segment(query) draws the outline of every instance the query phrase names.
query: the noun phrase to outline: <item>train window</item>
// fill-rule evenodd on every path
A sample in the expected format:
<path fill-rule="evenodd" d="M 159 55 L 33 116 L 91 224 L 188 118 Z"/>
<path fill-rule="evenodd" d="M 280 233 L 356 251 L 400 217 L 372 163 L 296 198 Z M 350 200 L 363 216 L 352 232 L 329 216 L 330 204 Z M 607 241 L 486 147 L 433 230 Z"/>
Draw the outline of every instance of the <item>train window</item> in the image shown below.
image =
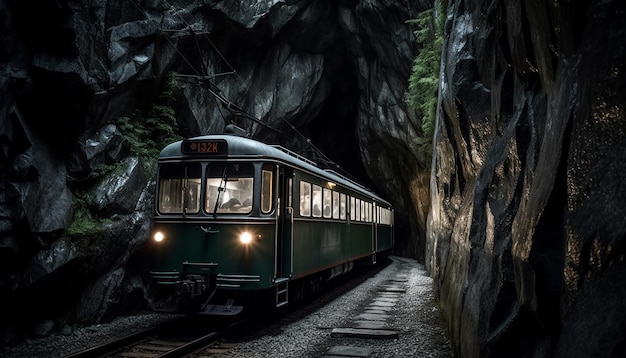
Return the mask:
<path fill-rule="evenodd" d="M 331 218 L 332 214 L 332 193 L 331 189 L 323 188 L 323 214 L 324 218 Z"/>
<path fill-rule="evenodd" d="M 367 203 L 365 201 L 361 201 L 361 219 L 364 223 L 366 220 L 366 207 Z"/>
<path fill-rule="evenodd" d="M 333 190 L 332 195 L 333 198 L 332 203 L 333 210 L 332 215 L 333 219 L 339 219 L 339 193 Z"/>
<path fill-rule="evenodd" d="M 269 213 L 272 208 L 272 199 L 273 177 L 273 172 L 270 165 L 265 165 L 262 171 L 261 194 L 261 213 Z"/>
<path fill-rule="evenodd" d="M 321 217 L 322 215 L 322 187 L 314 184 L 312 186 L 313 195 L 312 193 L 312 215 L 315 217 Z"/>
<path fill-rule="evenodd" d="M 217 213 L 249 213 L 252 209 L 252 204 L 254 176 L 253 166 L 250 164 L 208 164 L 206 171 L 206 190 L 205 211 L 210 214 Z"/>
<path fill-rule="evenodd" d="M 300 216 L 311 216 L 311 184 L 303 181 L 300 181 Z"/>
<path fill-rule="evenodd" d="M 361 214 L 361 221 L 365 221 L 365 202 L 361 200 L 360 202 L 361 206 L 360 204 Z"/>
<path fill-rule="evenodd" d="M 287 184 L 288 188 L 287 187 L 288 194 L 287 192 L 288 200 L 287 207 L 293 208 L 293 189 L 292 191 L 293 185 L 293 180 L 292 178 L 288 178 L 287 180 Z"/>
<path fill-rule="evenodd" d="M 356 221 L 355 212 L 355 199 L 354 197 L 350 197 L 350 220 L 354 221 L 355 219 Z"/>
<path fill-rule="evenodd" d="M 199 209 L 198 205 L 200 190 L 200 186 L 201 168 L 199 164 L 165 164 L 160 166 L 159 171 L 158 204 L 158 211 L 162 213 L 197 213 Z"/>
<path fill-rule="evenodd" d="M 361 221 L 365 221 L 365 203 L 366 202 L 362 201 L 360 203 L 359 209 L 361 212 Z"/>
<path fill-rule="evenodd" d="M 340 218 L 341 220 L 345 220 L 346 218 L 346 195 L 342 193 L 340 195 Z"/>
<path fill-rule="evenodd" d="M 357 221 L 361 221 L 361 216 L 362 212 L 361 201 L 360 199 L 355 199 L 355 208 L 356 213 L 355 220 Z"/>
<path fill-rule="evenodd" d="M 388 214 L 388 210 L 385 208 L 380 208 L 380 220 L 381 224 L 389 225 Z"/>

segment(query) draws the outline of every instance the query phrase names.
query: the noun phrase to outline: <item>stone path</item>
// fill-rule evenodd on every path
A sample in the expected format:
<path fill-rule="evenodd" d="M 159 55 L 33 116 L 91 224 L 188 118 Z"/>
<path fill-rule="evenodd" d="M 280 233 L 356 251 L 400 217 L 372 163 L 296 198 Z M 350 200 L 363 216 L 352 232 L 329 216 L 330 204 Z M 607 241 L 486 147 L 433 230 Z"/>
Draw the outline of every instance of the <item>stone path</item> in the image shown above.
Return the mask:
<path fill-rule="evenodd" d="M 347 324 L 332 329 L 330 337 L 347 339 L 354 344 L 349 345 L 341 344 L 331 346 L 322 357 L 326 358 L 371 357 L 375 354 L 372 346 L 380 347 L 385 345 L 381 342 L 373 343 L 369 340 L 399 340 L 402 329 L 394 326 L 395 318 L 409 307 L 396 307 L 404 301 L 409 281 L 409 276 L 415 266 L 410 264 L 406 265 L 398 264 L 399 269 L 388 277 L 386 281 L 380 284 L 374 296 L 370 299 L 370 303 L 362 309 L 352 313 L 352 317 Z M 404 261 L 400 257 L 393 260 Z"/>

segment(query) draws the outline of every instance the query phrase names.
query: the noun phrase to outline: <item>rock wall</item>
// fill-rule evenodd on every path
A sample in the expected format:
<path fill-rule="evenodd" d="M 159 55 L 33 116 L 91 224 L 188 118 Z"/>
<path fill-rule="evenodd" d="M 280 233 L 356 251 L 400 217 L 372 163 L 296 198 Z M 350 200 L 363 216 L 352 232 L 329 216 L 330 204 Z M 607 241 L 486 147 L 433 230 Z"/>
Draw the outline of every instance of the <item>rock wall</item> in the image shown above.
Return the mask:
<path fill-rule="evenodd" d="M 311 139 L 332 161 L 395 203 L 399 254 L 423 258 L 428 192 L 425 187 L 430 159 L 422 154 L 414 138 L 419 134 L 420 122 L 403 102 L 411 65 L 417 51 L 412 31 L 405 21 L 415 17 L 422 5 L 407 1 L 255 1 L 144 0 L 49 1 L 33 6 L 29 2 L 11 0 L 0 2 L 0 151 L 0 317 L 0 343 L 14 341 L 36 324 L 63 330 L 63 325 L 103 321 L 145 305 L 144 290 L 138 279 L 144 269 L 137 259 L 147 234 L 152 209 L 151 164 L 136 153 L 118 118 L 127 116 L 133 125 L 153 107 L 170 73 L 178 73 L 174 109 L 183 136 L 220 132 L 226 123 L 234 122 L 246 129 L 255 138 L 303 152 L 312 151 L 307 139 Z M 206 90 L 209 79 L 211 89 L 256 118 L 256 123 L 233 115 Z M 38 297 L 49 297 L 43 305 Z M 279 130 L 279 134 L 258 122 Z"/>
<path fill-rule="evenodd" d="M 434 278 L 443 312 L 457 353 L 464 357 L 623 357 L 626 353 L 626 295 L 625 266 L 626 240 L 625 178 L 626 132 L 626 41 L 626 5 L 619 1 L 560 2 L 539 0 L 498 2 L 450 1 L 442 61 L 441 82 L 431 181 L 432 204 L 428 221 L 427 266 Z"/>

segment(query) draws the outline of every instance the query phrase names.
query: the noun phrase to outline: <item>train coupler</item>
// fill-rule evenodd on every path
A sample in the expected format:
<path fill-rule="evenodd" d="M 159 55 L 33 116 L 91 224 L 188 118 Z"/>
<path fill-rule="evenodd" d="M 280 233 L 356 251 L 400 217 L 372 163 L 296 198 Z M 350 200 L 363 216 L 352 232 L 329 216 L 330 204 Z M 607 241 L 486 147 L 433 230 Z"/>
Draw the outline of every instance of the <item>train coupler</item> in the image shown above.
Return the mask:
<path fill-rule="evenodd" d="M 181 296 L 196 297 L 201 295 L 205 293 L 208 288 L 208 283 L 205 277 L 200 275 L 188 275 L 185 279 L 176 282 L 176 291 L 177 295 Z"/>

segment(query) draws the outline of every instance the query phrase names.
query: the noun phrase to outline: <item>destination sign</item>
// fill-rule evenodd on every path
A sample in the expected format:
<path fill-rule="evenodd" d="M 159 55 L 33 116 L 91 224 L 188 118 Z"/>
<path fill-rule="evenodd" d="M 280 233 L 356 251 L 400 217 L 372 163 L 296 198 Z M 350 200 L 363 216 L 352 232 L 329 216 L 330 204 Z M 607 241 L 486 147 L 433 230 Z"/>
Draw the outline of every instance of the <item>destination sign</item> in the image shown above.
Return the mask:
<path fill-rule="evenodd" d="M 184 140 L 182 143 L 182 147 L 181 149 L 184 154 L 196 154 L 219 155 L 226 155 L 228 151 L 227 146 L 227 142 L 223 140 Z"/>

